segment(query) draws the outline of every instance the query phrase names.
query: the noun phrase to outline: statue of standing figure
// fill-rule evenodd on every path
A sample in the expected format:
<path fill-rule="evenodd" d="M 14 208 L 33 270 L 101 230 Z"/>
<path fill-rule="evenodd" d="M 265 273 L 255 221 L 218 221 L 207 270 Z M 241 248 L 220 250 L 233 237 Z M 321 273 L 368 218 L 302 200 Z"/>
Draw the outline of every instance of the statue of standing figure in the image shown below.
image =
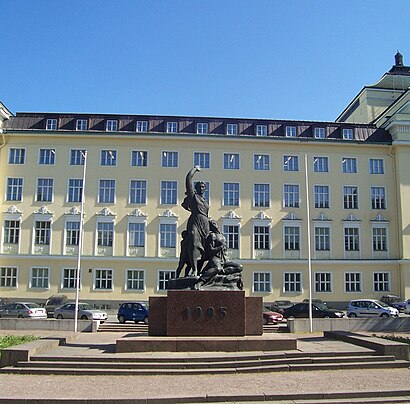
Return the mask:
<path fill-rule="evenodd" d="M 187 225 L 187 229 L 182 232 L 182 236 L 180 258 L 176 274 L 178 279 L 185 266 L 185 277 L 197 277 L 193 287 L 195 289 L 243 289 L 242 276 L 242 265 L 228 260 L 226 258 L 227 247 L 225 238 L 214 221 L 208 216 L 209 210 L 209 206 L 204 196 L 206 189 L 206 184 L 201 181 L 196 182 L 194 187 L 192 182 L 195 173 L 201 171 L 200 167 L 196 166 L 188 172 L 186 179 L 186 196 L 182 203 L 183 208 L 191 213 Z M 178 282 L 169 282 L 167 284 L 176 286 Z"/>

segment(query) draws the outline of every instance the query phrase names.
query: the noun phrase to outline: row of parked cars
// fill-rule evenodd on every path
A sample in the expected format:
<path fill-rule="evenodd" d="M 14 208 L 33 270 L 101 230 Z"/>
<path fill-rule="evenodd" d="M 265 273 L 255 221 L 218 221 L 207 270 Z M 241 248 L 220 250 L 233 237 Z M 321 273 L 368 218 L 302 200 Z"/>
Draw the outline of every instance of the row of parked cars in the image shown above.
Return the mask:
<path fill-rule="evenodd" d="M 361 317 L 397 317 L 400 311 L 410 315 L 410 299 L 403 301 L 398 296 L 392 295 L 385 295 L 380 300 L 372 299 L 361 299 L 351 300 L 347 308 L 346 313 L 342 310 L 330 309 L 327 304 L 318 299 L 312 299 L 312 316 L 316 318 L 342 318 L 346 316 L 350 318 Z M 263 314 L 263 320 L 264 324 L 277 323 L 283 320 L 283 318 L 309 318 L 309 299 L 305 299 L 300 303 L 296 303 L 286 300 L 275 301 L 270 307 L 266 308 Z"/>
<path fill-rule="evenodd" d="M 32 302 L 12 302 L 4 304 L 0 309 L 0 317 L 5 318 L 34 318 L 39 319 L 43 318 L 70 319 L 75 319 L 75 302 L 69 302 L 65 295 L 54 295 L 49 298 L 43 307 L 36 303 Z M 126 321 L 143 322 L 148 325 L 148 318 L 149 314 L 148 305 L 143 302 L 123 302 L 119 307 L 117 314 L 117 318 L 120 323 L 125 323 Z M 83 320 L 99 320 L 102 324 L 107 320 L 108 316 L 106 311 L 97 309 L 90 304 L 85 302 L 78 302 L 78 314 L 77 318 Z"/>

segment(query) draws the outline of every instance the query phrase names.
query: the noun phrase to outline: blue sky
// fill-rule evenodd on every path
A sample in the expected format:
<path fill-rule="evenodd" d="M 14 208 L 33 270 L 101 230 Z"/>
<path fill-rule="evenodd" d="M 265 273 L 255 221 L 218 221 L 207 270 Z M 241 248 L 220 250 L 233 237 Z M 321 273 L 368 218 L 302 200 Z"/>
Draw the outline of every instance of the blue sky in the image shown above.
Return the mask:
<path fill-rule="evenodd" d="M 410 0 L 352 0 L 143 0 L 0 0 L 2 18 L 1 27 L 0 100 L 13 112 L 74 112 L 236 117 L 333 121 L 363 86 L 375 83 L 394 64 L 394 55 L 398 49 L 403 55 L 405 64 L 410 66 Z"/>

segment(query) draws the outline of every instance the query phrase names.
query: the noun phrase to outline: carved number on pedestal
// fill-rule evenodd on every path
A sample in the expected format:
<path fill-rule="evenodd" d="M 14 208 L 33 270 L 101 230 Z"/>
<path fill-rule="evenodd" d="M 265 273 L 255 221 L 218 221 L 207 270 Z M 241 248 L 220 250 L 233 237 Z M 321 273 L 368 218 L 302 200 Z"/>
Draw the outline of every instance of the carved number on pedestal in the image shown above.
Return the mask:
<path fill-rule="evenodd" d="M 203 315 L 203 311 L 202 307 L 198 306 L 197 306 L 192 312 L 190 307 L 186 307 L 184 310 L 184 319 L 188 320 L 191 318 L 195 320 L 197 320 L 201 319 Z M 208 318 L 213 318 L 215 315 L 215 308 L 213 307 L 208 307 L 205 313 Z M 222 318 L 226 317 L 227 313 L 227 311 L 226 307 L 219 307 L 219 317 Z"/>

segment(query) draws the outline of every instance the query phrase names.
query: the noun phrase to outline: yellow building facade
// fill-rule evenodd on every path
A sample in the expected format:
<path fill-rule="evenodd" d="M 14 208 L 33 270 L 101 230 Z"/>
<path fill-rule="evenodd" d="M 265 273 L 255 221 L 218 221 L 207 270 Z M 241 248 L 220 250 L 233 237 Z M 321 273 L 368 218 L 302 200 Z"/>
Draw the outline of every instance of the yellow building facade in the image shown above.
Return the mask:
<path fill-rule="evenodd" d="M 371 98 L 359 95 L 335 122 L 290 121 L 201 117 L 126 115 L 12 113 L 0 104 L 1 138 L 0 161 L 1 238 L 0 243 L 0 298 L 43 301 L 53 294 L 64 294 L 74 300 L 78 260 L 80 256 L 80 299 L 113 307 L 125 300 L 148 300 L 149 296 L 166 294 L 167 279 L 174 276 L 180 252 L 181 233 L 186 227 L 189 214 L 181 206 L 185 191 L 185 175 L 195 165 L 202 167 L 194 179 L 206 182 L 211 215 L 227 238 L 229 256 L 242 264 L 246 295 L 262 296 L 266 303 L 281 299 L 299 301 L 309 296 L 309 282 L 315 297 L 344 308 L 348 300 L 364 297 L 380 298 L 383 294 L 394 293 L 410 299 L 410 270 L 409 261 L 410 213 L 406 209 L 406 201 L 410 199 L 410 122 L 406 121 L 407 89 L 400 94 L 376 118 L 356 122 L 359 111 L 369 110 L 364 104 Z M 83 190 L 83 250 L 79 256 Z M 356 113 L 347 113 L 354 104 Z"/>

